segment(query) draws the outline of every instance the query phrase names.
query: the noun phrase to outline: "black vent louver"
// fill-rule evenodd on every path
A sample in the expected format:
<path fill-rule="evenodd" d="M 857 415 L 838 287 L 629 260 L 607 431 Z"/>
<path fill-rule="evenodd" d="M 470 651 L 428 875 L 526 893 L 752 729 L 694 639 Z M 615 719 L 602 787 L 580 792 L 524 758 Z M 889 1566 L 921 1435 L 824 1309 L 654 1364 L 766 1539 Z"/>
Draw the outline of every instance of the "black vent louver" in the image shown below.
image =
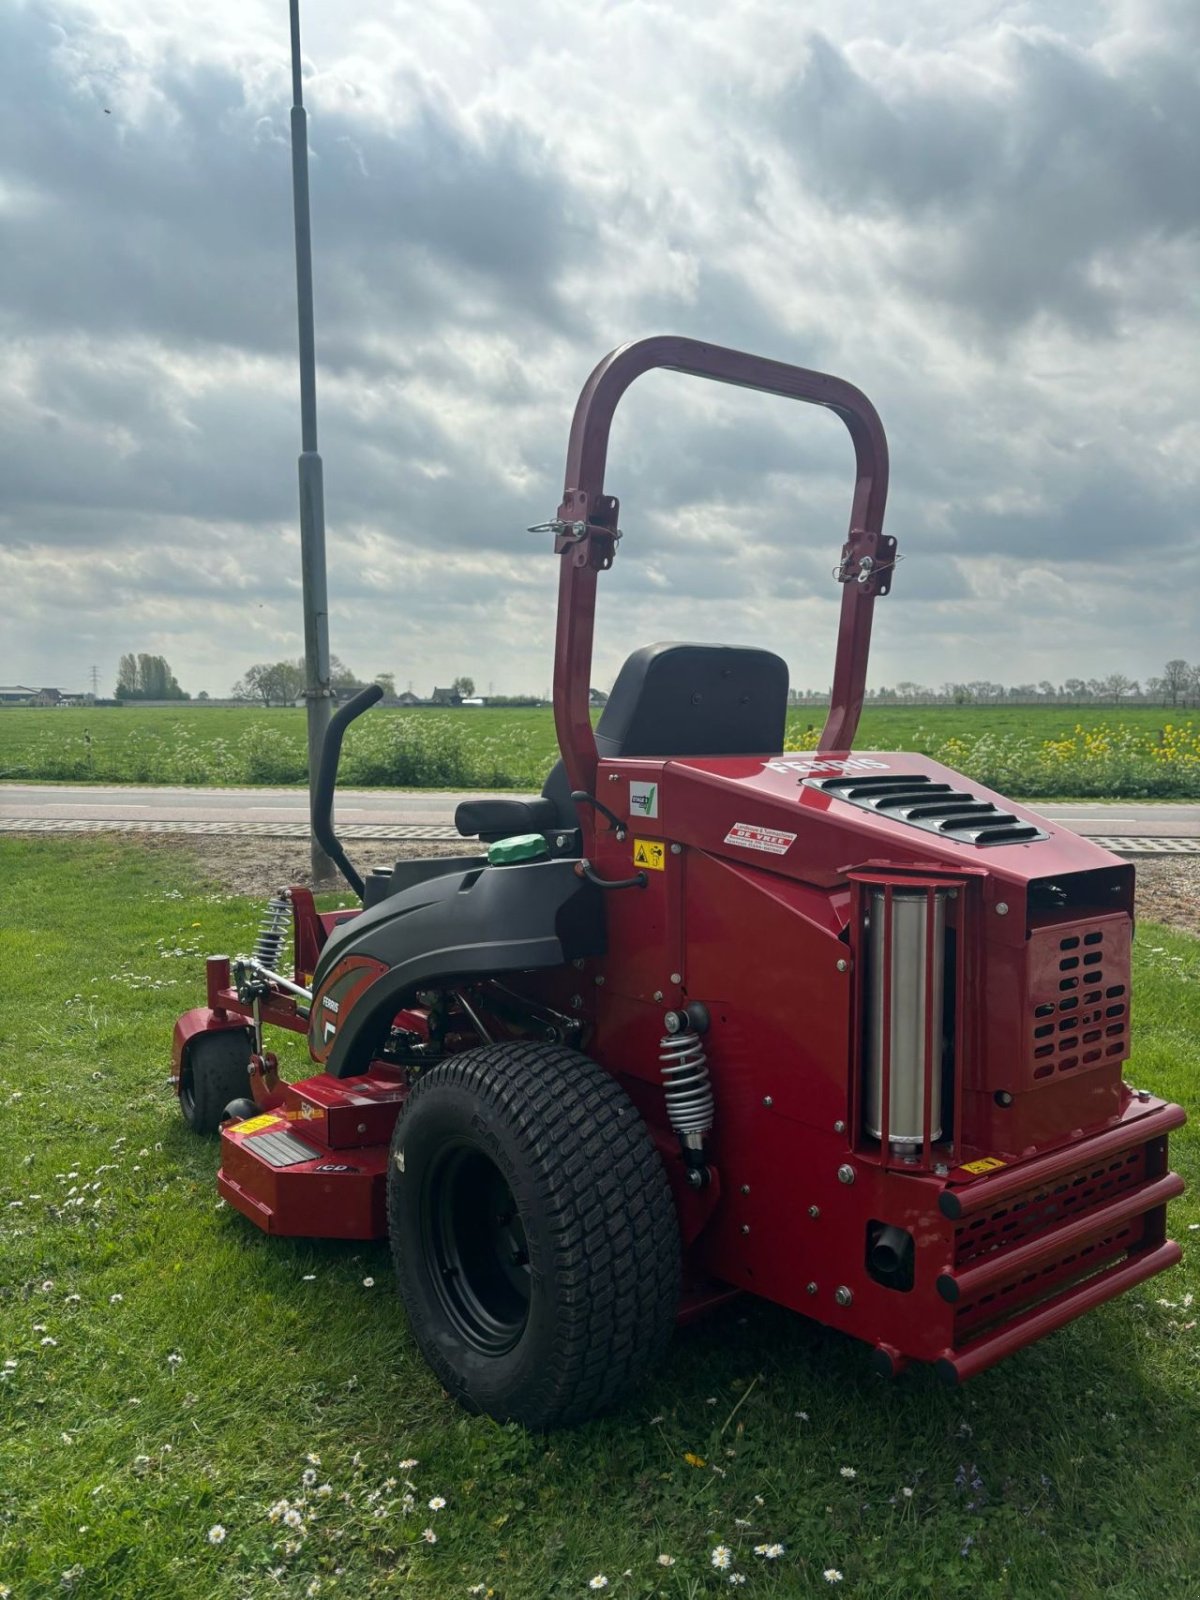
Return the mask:
<path fill-rule="evenodd" d="M 994 804 L 944 782 L 935 782 L 925 775 L 879 774 L 867 777 L 807 778 L 804 784 L 846 802 L 942 836 L 981 847 L 1039 841 L 1050 836 L 1038 827 L 998 808 Z"/>

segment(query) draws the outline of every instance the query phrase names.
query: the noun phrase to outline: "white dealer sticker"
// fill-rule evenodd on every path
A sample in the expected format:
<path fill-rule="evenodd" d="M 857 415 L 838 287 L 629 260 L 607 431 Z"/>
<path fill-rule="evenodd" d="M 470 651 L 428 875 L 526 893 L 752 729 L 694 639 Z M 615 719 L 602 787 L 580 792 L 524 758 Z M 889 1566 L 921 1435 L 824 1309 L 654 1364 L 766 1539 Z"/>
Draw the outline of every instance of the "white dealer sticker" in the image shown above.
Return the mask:
<path fill-rule="evenodd" d="M 725 838 L 725 843 L 748 849 L 780 855 L 784 855 L 798 836 L 793 833 L 752 824 L 735 823 Z"/>
<path fill-rule="evenodd" d="M 772 760 L 765 763 L 765 769 L 781 773 L 794 772 L 807 775 L 862 771 L 884 771 L 891 770 L 887 763 L 864 757 L 834 758 L 805 758 Z"/>
<path fill-rule="evenodd" d="M 630 807 L 635 816 L 655 820 L 658 816 L 658 783 L 636 780 L 630 780 Z"/>

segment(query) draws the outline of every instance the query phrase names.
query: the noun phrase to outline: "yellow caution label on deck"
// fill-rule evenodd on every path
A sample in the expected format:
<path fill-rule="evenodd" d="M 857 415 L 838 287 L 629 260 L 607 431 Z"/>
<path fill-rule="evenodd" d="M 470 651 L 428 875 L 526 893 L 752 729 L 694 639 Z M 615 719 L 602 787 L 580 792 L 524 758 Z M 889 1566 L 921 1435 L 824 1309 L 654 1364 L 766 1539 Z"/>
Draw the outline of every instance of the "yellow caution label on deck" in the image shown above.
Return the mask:
<path fill-rule="evenodd" d="M 264 1114 L 233 1124 L 234 1131 L 240 1134 L 247 1134 L 263 1130 L 272 1127 L 279 1127 L 284 1125 L 279 1117 L 274 1114 Z"/>
<path fill-rule="evenodd" d="M 1000 1158 L 990 1157 L 963 1164 L 962 1170 L 977 1175 L 1004 1167 L 1008 1164 Z"/>
<path fill-rule="evenodd" d="M 636 867 L 657 871 L 665 871 L 665 861 L 666 847 L 663 841 L 635 839 L 633 843 L 633 862 Z"/>

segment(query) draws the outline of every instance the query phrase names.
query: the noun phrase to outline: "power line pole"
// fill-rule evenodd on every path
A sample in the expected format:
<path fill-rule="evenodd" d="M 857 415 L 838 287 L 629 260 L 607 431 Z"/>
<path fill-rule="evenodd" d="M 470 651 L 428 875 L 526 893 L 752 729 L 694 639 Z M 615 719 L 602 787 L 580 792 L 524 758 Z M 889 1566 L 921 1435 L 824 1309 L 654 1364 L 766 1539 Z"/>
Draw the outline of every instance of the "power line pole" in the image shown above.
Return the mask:
<path fill-rule="evenodd" d="M 92 695 L 94 701 L 98 696 L 98 679 L 99 677 L 97 664 L 92 664 L 91 671 Z"/>
<path fill-rule="evenodd" d="M 290 115 L 296 261 L 302 441 L 302 452 L 299 458 L 299 493 L 306 678 L 307 731 L 310 813 L 331 701 L 322 459 L 318 451 L 317 432 L 312 264 L 307 149 L 307 121 L 303 105 L 299 15 L 299 0 L 290 0 L 291 54 L 293 101 Z M 334 866 L 310 830 L 311 863 L 314 884 L 333 879 Z"/>

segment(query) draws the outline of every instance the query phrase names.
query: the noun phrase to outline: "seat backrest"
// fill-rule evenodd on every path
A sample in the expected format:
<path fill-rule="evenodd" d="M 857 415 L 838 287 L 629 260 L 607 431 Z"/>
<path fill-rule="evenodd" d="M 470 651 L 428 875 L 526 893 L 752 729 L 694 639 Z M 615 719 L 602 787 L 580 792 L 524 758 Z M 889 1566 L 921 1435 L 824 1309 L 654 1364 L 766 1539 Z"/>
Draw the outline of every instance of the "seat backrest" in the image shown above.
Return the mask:
<path fill-rule="evenodd" d="M 762 649 L 680 643 L 658 643 L 635 651 L 622 666 L 594 732 L 600 757 L 654 757 L 776 754 L 783 749 L 788 691 L 788 669 L 781 657 Z M 576 825 L 564 765 L 558 761 L 541 792 L 556 805 L 563 826 Z"/>
<path fill-rule="evenodd" d="M 763 649 L 682 643 L 658 643 L 635 651 L 622 666 L 596 728 L 597 746 L 602 757 L 728 756 L 778 753 L 783 747 L 788 691 L 788 669 L 781 657 Z"/>

